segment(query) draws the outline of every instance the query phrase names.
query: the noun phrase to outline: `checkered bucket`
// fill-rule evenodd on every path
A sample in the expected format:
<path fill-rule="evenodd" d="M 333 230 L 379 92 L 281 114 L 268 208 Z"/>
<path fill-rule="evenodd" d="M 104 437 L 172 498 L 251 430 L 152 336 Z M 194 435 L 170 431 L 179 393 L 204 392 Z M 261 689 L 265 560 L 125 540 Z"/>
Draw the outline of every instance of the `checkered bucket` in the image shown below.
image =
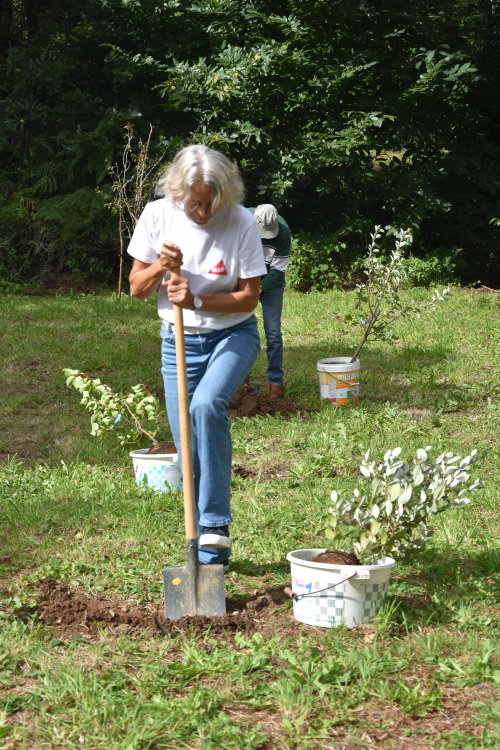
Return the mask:
<path fill-rule="evenodd" d="M 385 600 L 391 570 L 395 563 L 394 559 L 387 557 L 381 557 L 379 564 L 356 566 L 312 562 L 312 558 L 327 550 L 323 549 L 304 549 L 291 552 L 286 556 L 291 565 L 292 591 L 294 595 L 293 610 L 295 619 L 305 624 L 322 627 L 335 627 L 343 624 L 350 628 L 369 621 L 379 612 Z"/>
<path fill-rule="evenodd" d="M 149 454 L 147 449 L 140 449 L 130 452 L 133 463 L 137 485 L 151 487 L 158 491 L 167 492 L 171 490 L 181 490 L 182 488 L 179 467 L 177 461 L 177 454 Z"/>

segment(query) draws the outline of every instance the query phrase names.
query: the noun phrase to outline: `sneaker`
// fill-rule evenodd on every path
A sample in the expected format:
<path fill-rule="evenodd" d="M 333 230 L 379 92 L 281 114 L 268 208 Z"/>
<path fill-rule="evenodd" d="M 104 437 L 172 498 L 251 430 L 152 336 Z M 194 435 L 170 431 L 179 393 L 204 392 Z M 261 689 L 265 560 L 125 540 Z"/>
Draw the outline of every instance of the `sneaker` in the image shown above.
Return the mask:
<path fill-rule="evenodd" d="M 282 398 L 284 395 L 284 387 L 283 385 L 275 384 L 271 383 L 269 386 L 269 393 L 271 398 Z"/>
<path fill-rule="evenodd" d="M 221 527 L 202 527 L 199 542 L 200 546 L 220 548 L 230 548 L 230 542 L 228 525 Z"/>

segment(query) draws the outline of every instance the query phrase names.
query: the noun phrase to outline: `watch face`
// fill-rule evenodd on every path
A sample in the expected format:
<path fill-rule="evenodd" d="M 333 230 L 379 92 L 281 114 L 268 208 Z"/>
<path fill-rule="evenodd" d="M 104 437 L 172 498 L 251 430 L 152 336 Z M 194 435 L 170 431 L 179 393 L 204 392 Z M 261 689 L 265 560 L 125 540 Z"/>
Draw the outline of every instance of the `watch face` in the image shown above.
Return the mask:
<path fill-rule="evenodd" d="M 193 302 L 196 309 L 200 309 L 202 306 L 202 300 L 196 295 L 195 294 Z"/>

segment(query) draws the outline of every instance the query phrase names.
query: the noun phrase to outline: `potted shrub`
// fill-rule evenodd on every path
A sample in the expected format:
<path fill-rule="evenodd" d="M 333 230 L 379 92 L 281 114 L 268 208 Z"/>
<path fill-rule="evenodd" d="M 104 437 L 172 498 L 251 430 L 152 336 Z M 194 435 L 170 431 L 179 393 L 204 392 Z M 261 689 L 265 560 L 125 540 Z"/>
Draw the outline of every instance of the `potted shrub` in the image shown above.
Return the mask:
<path fill-rule="evenodd" d="M 451 291 L 447 288 L 440 293 L 437 289 L 429 301 L 419 304 L 400 300 L 400 289 L 411 274 L 411 268 L 404 256 L 404 251 L 412 243 L 412 233 L 408 230 L 394 229 L 395 247 L 387 257 L 381 252 L 379 241 L 385 233 L 380 226 L 376 226 L 363 265 L 364 281 L 357 285 L 358 303 L 361 314 L 356 321 L 363 326 L 363 332 L 352 356 L 323 359 L 317 362 L 319 377 L 321 399 L 336 405 L 344 405 L 351 402 L 359 403 L 359 372 L 360 366 L 359 355 L 368 338 L 389 341 L 393 341 L 397 338 L 394 328 L 395 323 L 400 317 L 419 316 L 425 307 L 435 305 L 446 298 Z M 346 320 L 352 320 L 354 316 L 346 316 Z"/>
<path fill-rule="evenodd" d="M 331 505 L 324 534 L 334 549 L 304 549 L 290 552 L 287 557 L 292 569 L 292 597 L 294 601 L 294 615 L 300 622 L 327 627 L 344 623 L 350 627 L 370 619 L 380 610 L 386 594 L 391 570 L 397 560 L 404 559 L 424 548 L 432 534 L 427 527 L 428 519 L 454 506 L 464 506 L 470 502 L 468 495 L 480 485 L 479 479 L 470 483 L 470 466 L 476 462 L 476 449 L 463 458 L 447 451 L 432 460 L 428 448 L 418 450 L 410 464 L 403 461 L 400 448 L 387 451 L 380 463 L 373 461 L 367 451 L 360 466 L 360 471 L 367 485 L 365 492 L 357 489 L 348 497 L 342 497 L 334 490 L 331 494 Z"/>
<path fill-rule="evenodd" d="M 63 372 L 67 386 L 75 388 L 81 395 L 81 403 L 91 415 L 91 435 L 103 439 L 112 432 L 121 446 L 138 444 L 146 438 L 151 444 L 149 448 L 137 448 L 129 453 L 133 463 L 137 484 L 146 484 L 160 490 L 180 488 L 180 478 L 175 445 L 172 441 L 160 444 L 157 438 L 163 413 L 159 399 L 155 396 L 142 384 L 137 384 L 127 393 L 115 391 L 100 380 L 80 371 L 64 368 Z"/>

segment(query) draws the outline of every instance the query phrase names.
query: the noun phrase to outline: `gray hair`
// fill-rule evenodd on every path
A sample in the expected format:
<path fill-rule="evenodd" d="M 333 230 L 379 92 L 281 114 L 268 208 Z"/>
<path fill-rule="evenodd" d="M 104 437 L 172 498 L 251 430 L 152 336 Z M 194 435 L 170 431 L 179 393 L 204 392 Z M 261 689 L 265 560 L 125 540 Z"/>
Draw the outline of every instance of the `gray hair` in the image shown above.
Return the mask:
<path fill-rule="evenodd" d="M 210 187 L 212 191 L 212 210 L 215 211 L 221 207 L 229 208 L 238 203 L 242 203 L 245 192 L 243 182 L 236 165 L 227 156 L 204 145 L 190 145 L 180 150 L 166 169 L 158 183 L 156 191 L 157 195 L 166 196 L 176 205 L 184 203 L 193 184 L 198 182 Z"/>

